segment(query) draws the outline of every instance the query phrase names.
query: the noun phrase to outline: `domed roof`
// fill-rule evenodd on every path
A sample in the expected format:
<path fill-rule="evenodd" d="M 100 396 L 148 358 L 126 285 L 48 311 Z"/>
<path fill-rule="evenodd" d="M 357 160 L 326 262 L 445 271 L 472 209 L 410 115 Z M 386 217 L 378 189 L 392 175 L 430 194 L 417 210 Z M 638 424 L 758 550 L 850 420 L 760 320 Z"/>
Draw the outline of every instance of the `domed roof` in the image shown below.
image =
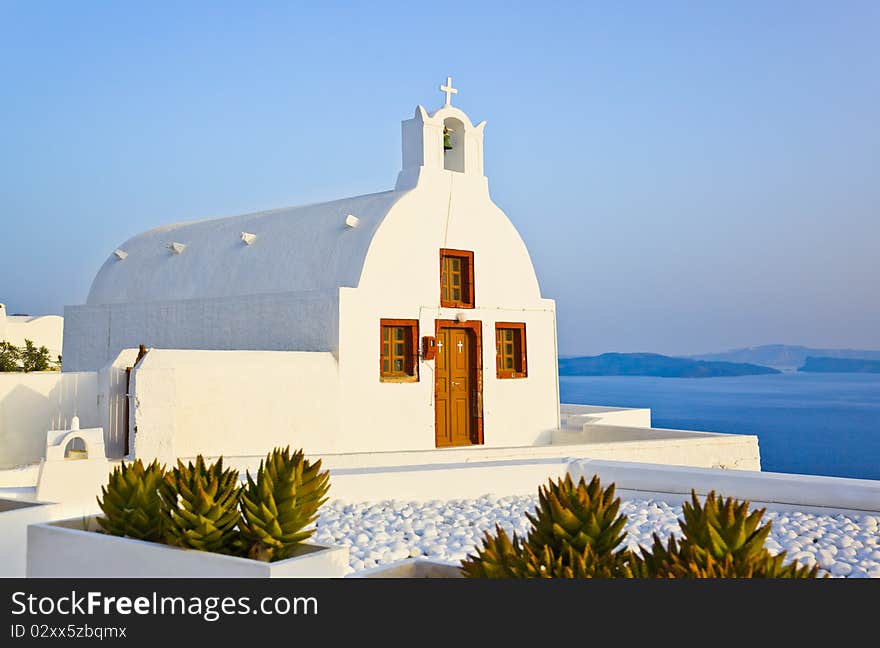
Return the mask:
<path fill-rule="evenodd" d="M 214 298 L 254 294 L 335 289 L 341 286 L 357 287 L 368 248 L 375 232 L 390 209 L 405 192 L 388 191 L 323 203 L 279 209 L 224 218 L 174 224 L 150 230 L 128 240 L 105 262 L 93 281 L 87 301 L 88 305 Z"/>

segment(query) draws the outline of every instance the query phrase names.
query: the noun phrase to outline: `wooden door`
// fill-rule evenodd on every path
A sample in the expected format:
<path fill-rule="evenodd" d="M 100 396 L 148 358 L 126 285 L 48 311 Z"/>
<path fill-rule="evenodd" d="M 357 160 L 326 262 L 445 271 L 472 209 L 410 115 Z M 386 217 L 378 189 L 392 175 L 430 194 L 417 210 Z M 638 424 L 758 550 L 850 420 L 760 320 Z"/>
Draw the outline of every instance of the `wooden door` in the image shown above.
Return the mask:
<path fill-rule="evenodd" d="M 441 447 L 469 445 L 476 443 L 474 425 L 474 402 L 476 387 L 476 372 L 474 334 L 470 328 L 442 327 L 438 329 L 435 374 L 435 386 L 436 446 Z"/>

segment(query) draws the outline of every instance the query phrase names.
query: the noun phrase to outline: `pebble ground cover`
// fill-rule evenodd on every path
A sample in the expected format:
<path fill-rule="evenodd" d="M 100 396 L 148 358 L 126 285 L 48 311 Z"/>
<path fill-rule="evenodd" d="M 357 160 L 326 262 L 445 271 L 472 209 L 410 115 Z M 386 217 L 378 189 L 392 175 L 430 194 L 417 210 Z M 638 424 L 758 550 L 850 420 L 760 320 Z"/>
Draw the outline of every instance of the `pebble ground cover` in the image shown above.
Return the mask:
<path fill-rule="evenodd" d="M 524 512 L 535 510 L 536 496 L 504 496 L 486 495 L 476 499 L 435 500 L 424 502 L 396 500 L 373 502 L 330 501 L 323 507 L 312 542 L 350 546 L 350 570 L 354 572 L 410 557 L 423 557 L 450 562 L 459 562 L 479 544 L 485 531 L 492 531 L 498 523 L 509 532 L 525 533 L 529 526 Z M 787 557 L 805 563 L 818 563 L 821 575 L 829 574 L 834 577 L 880 577 L 880 516 L 864 515 L 829 515 L 800 512 L 779 512 L 767 511 L 762 520 L 774 523 L 766 545 L 772 553 L 787 551 Z M 681 516 L 681 507 L 659 500 L 622 500 L 621 513 L 628 517 L 626 543 L 634 548 L 638 544 L 648 547 L 654 531 L 664 538 L 671 533 L 680 535 L 678 520 Z"/>

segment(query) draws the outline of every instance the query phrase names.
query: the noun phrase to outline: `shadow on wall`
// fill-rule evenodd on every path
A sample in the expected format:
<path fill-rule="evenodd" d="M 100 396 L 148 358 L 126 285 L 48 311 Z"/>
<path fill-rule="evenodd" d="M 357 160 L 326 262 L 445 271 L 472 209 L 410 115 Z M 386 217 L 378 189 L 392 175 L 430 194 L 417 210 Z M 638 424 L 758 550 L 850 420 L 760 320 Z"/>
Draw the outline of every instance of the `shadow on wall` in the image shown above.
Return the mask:
<path fill-rule="evenodd" d="M 67 429 L 74 414 L 80 417 L 82 427 L 100 427 L 102 422 L 98 420 L 97 405 L 97 374 L 60 374 L 56 372 L 49 373 L 0 375 L 0 469 L 6 469 L 38 462 L 45 457 L 46 433 L 51 429 Z"/>

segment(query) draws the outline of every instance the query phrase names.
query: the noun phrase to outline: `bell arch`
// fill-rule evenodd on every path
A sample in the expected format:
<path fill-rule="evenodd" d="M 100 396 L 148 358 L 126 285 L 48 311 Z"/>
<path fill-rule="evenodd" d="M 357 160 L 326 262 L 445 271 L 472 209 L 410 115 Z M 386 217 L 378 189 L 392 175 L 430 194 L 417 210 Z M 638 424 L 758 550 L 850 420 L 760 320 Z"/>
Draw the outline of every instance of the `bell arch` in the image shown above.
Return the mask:
<path fill-rule="evenodd" d="M 88 459 L 89 457 L 88 446 L 84 438 L 79 435 L 70 435 L 64 446 L 64 459 Z"/>
<path fill-rule="evenodd" d="M 461 120 L 455 117 L 447 117 L 443 122 L 444 165 L 444 169 L 459 172 L 465 172 L 465 148 L 466 144 L 465 131 L 465 125 Z"/>

